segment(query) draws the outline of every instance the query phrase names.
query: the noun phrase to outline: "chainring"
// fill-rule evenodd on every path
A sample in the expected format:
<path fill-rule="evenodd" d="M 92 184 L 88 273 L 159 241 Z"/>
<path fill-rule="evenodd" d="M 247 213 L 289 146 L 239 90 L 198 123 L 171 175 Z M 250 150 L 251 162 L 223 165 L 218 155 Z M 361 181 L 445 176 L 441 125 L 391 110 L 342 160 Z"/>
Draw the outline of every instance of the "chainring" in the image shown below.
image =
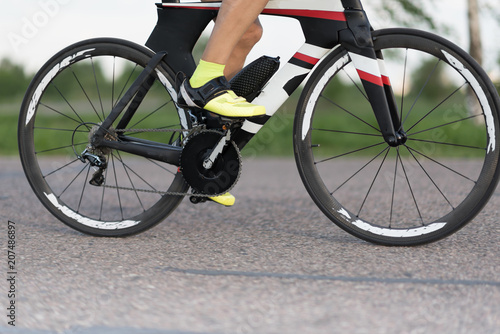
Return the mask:
<path fill-rule="evenodd" d="M 241 157 L 238 149 L 234 142 L 232 142 L 225 146 L 223 151 L 218 157 L 213 165 L 211 169 L 207 169 L 202 165 L 206 159 L 224 135 L 222 132 L 207 130 L 198 133 L 190 137 L 183 149 L 180 160 L 181 172 L 186 181 L 196 193 L 213 196 L 223 194 L 230 190 L 235 184 L 239 178 L 241 170 Z"/>

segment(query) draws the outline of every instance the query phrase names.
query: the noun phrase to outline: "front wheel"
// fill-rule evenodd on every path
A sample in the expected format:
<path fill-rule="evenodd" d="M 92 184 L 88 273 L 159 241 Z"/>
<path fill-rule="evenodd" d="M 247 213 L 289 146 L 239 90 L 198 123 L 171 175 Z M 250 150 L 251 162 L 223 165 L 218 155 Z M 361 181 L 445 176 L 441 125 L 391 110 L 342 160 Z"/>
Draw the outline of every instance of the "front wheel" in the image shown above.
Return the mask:
<path fill-rule="evenodd" d="M 130 42 L 114 39 L 94 39 L 75 44 L 59 52 L 38 72 L 28 89 L 21 109 L 18 128 L 19 150 L 24 171 L 35 193 L 47 209 L 64 223 L 79 231 L 96 236 L 124 236 L 142 232 L 163 220 L 176 208 L 183 198 L 180 194 L 187 192 L 188 187 L 175 166 L 111 149 L 103 149 L 91 153 L 106 161 L 106 167 L 101 170 L 87 159 L 79 159 L 88 146 L 92 135 L 143 70 L 153 55 L 151 51 Z M 109 138 L 117 140 L 122 133 L 130 137 L 178 146 L 182 145 L 183 133 L 172 130 L 189 128 L 189 124 L 183 112 L 176 107 L 173 75 L 163 64 L 156 68 L 150 89 L 125 128 L 119 134 L 115 123 L 108 132 Z"/>
<path fill-rule="evenodd" d="M 299 172 L 308 191 L 317 205 L 334 223 L 355 236 L 374 243 L 405 246 L 429 243 L 448 236 L 463 227 L 482 209 L 495 189 L 498 181 L 500 140 L 499 125 L 499 101 L 497 93 L 489 78 L 471 57 L 453 44 L 435 35 L 408 29 L 391 29 L 373 32 L 375 49 L 383 54 L 397 104 L 403 130 L 407 135 L 407 142 L 397 147 L 391 147 L 384 141 L 365 92 L 347 51 L 338 47 L 313 73 L 300 98 L 294 125 L 294 147 Z"/>

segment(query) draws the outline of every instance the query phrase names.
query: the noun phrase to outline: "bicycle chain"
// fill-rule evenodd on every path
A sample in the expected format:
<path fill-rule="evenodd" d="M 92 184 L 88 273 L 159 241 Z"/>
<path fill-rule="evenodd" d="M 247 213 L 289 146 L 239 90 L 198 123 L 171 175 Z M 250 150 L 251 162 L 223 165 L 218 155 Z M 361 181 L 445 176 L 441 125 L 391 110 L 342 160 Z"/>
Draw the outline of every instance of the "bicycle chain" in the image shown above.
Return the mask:
<path fill-rule="evenodd" d="M 138 192 L 160 194 L 160 195 L 179 196 L 186 196 L 207 198 L 212 197 L 216 197 L 227 193 L 234 188 L 234 186 L 238 183 L 241 173 L 240 171 L 237 178 L 231 187 L 223 193 L 219 194 L 212 195 L 195 193 L 185 193 L 162 191 L 151 190 L 143 189 L 138 189 L 126 187 L 120 187 L 108 185 L 102 185 L 102 187 L 106 188 Z M 113 131 L 118 132 L 179 132 L 183 132 L 190 131 L 186 137 L 188 141 L 190 136 L 197 132 L 200 133 L 207 131 L 208 132 L 214 130 L 208 130 L 203 126 L 197 126 L 199 127 L 194 127 L 188 130 L 184 129 L 122 129 L 118 130 L 113 128 Z M 242 162 L 242 157 L 240 151 L 237 147 L 233 141 L 230 143 L 234 145 L 238 154 L 239 161 Z"/>

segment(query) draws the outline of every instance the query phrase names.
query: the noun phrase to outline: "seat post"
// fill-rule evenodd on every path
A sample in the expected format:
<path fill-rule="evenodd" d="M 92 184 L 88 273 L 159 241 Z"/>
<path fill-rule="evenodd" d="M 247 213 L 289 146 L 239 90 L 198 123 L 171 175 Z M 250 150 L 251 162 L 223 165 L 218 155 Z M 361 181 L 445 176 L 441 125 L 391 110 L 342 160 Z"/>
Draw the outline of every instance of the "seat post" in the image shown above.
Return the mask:
<path fill-rule="evenodd" d="M 363 7 L 360 0 L 341 0 L 341 1 L 343 5 L 344 9 L 350 9 L 363 10 Z"/>

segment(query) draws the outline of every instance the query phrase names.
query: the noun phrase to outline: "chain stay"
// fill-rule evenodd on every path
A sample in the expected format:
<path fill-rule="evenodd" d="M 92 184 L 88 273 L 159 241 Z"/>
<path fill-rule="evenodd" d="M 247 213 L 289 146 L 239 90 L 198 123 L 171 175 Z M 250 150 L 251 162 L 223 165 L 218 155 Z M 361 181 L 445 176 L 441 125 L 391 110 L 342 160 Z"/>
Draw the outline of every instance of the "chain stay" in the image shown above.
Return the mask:
<path fill-rule="evenodd" d="M 162 195 L 177 196 L 185 196 L 206 198 L 220 196 L 224 193 L 212 195 L 195 193 L 185 193 L 162 191 L 152 190 L 131 188 L 127 187 L 122 187 L 107 185 L 103 185 L 100 187 L 106 188 L 122 190 L 138 192 L 146 193 L 150 193 Z M 114 129 L 115 132 L 125 133 L 126 132 L 186 132 L 186 129 Z M 197 132 L 201 132 L 208 131 L 204 125 L 200 126 L 194 127 L 188 130 L 189 132 L 186 138 L 188 139 L 192 135 Z M 225 193 L 229 192 L 236 185 L 240 177 L 239 174 L 237 179 L 229 189 L 224 192 Z M 241 152 L 237 149 L 237 150 L 241 162 Z M 234 146 L 234 142 L 231 142 Z"/>

